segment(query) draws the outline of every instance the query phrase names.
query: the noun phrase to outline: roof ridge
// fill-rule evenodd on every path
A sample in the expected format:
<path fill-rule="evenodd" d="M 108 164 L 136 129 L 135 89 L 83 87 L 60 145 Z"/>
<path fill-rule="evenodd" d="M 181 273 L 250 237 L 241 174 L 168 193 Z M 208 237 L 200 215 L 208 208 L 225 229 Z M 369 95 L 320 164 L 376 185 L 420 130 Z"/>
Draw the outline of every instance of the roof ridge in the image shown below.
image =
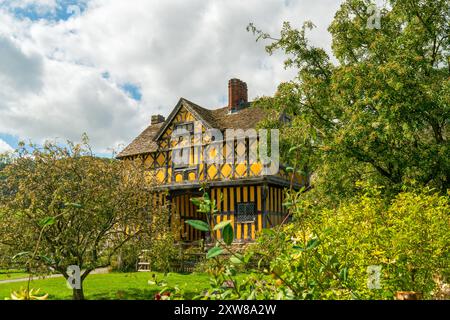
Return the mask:
<path fill-rule="evenodd" d="M 208 109 L 199 105 L 198 104 L 191 101 L 183 97 L 181 97 L 180 100 L 182 100 L 186 102 L 192 106 L 194 106 L 202 109 L 207 111 L 211 111 L 211 109 Z"/>

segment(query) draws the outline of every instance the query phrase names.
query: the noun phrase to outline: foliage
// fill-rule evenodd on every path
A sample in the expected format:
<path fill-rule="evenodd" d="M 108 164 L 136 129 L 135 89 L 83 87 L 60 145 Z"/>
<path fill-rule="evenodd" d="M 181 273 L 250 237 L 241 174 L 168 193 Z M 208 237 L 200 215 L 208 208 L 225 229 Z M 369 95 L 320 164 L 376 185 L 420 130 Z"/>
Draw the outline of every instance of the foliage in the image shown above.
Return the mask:
<path fill-rule="evenodd" d="M 413 291 L 421 293 L 423 298 L 433 298 L 433 294 L 437 289 L 436 279 L 444 279 L 448 282 L 450 259 L 450 199 L 428 189 L 422 191 L 406 190 L 400 193 L 390 202 L 384 199 L 379 187 L 365 186 L 363 194 L 334 209 L 324 209 L 314 206 L 310 200 L 301 201 L 297 198 L 291 208 L 295 221 L 277 230 L 266 231 L 259 239 L 255 254 L 261 257 L 283 282 L 281 288 L 291 287 L 301 294 L 298 298 L 328 299 L 333 298 L 384 299 L 392 299 L 396 291 Z M 368 266 L 381 266 L 380 289 L 368 289 Z"/>
<path fill-rule="evenodd" d="M 212 258 L 219 255 L 225 251 L 228 250 L 234 239 L 234 232 L 230 221 L 223 221 L 212 227 L 211 217 L 218 212 L 216 205 L 216 200 L 211 200 L 204 186 L 200 191 L 203 191 L 203 196 L 198 198 L 192 198 L 191 202 L 198 207 L 198 212 L 204 214 L 206 221 L 200 220 L 187 220 L 186 223 L 199 230 L 209 233 L 216 245 L 215 247 L 210 249 L 207 254 L 207 258 Z M 222 230 L 223 239 L 216 239 L 215 234 L 217 230 Z"/>
<path fill-rule="evenodd" d="M 0 178 L 1 176 L 1 172 L 9 163 L 10 165 L 11 159 L 11 155 L 9 153 L 5 153 L 1 154 L 0 152 Z"/>
<path fill-rule="evenodd" d="M 285 204 L 295 217 L 295 222 L 269 230 L 264 230 L 258 239 L 258 245 L 251 249 L 255 257 L 259 258 L 258 266 L 266 273 L 271 275 L 272 281 L 266 290 L 270 297 L 281 299 L 342 299 L 357 298 L 352 291 L 352 284 L 349 278 L 349 268 L 346 262 L 339 257 L 326 242 L 328 230 L 322 229 L 317 220 L 311 219 L 310 214 L 301 207 L 299 198 L 303 193 L 303 189 L 297 192 L 292 191 L 287 199 Z"/>
<path fill-rule="evenodd" d="M 329 57 L 325 50 L 310 45 L 306 33 L 315 26 L 307 21 L 301 29 L 294 29 L 288 22 L 284 23 L 279 39 L 275 39 L 250 24 L 248 30 L 254 32 L 258 40 L 264 39 L 272 41 L 266 48 L 270 54 L 281 49 L 288 57 L 285 62 L 286 67 L 298 68 L 298 75 L 294 80 L 280 85 L 274 97 L 263 97 L 256 103 L 272 111 L 272 116 L 262 125 L 269 128 L 280 127 L 285 162 L 296 164 L 296 168 L 302 173 L 312 175 L 313 190 L 311 197 L 321 198 L 320 203 L 332 204 L 345 197 L 352 197 L 358 190 L 354 182 L 361 180 L 382 186 L 387 194 L 399 192 L 402 185 L 413 180 L 420 186 L 434 187 L 444 193 L 450 186 L 450 151 L 449 136 L 450 102 L 450 56 L 449 25 L 450 3 L 445 0 L 406 1 L 392 0 L 380 11 L 380 28 L 370 28 L 368 24 L 373 13 L 369 8 L 374 2 L 366 0 L 347 0 L 342 4 L 329 28 L 332 38 L 332 48 L 335 60 Z M 281 113 L 287 113 L 293 120 L 287 124 L 281 124 L 278 120 Z M 297 148 L 295 153 L 287 153 L 293 145 Z"/>
<path fill-rule="evenodd" d="M 31 145 L 28 150 L 23 144 L 18 150 L 11 163 L 1 173 L 7 178 L 0 180 L 0 213 L 0 229 L 2 245 L 10 247 L 17 253 L 16 261 L 33 257 L 34 263 L 50 267 L 68 278 L 67 267 L 71 265 L 78 265 L 82 271 L 81 280 L 85 279 L 93 269 L 109 265 L 112 256 L 124 244 L 146 230 L 149 219 L 157 209 L 152 207 L 148 201 L 148 188 L 152 186 L 152 180 L 141 171 L 143 167 L 139 161 L 129 162 L 94 157 L 88 144 L 87 138 L 83 138 L 83 142 L 79 144 L 68 142 L 67 146 L 59 146 L 54 143 L 47 143 L 41 148 Z M 83 299 L 83 288 L 74 290 L 74 299 Z M 36 242 L 40 238 L 41 246 L 32 254 Z"/>
<path fill-rule="evenodd" d="M 206 259 L 212 261 L 212 265 L 208 271 L 211 276 L 212 289 L 196 297 L 200 299 L 205 298 L 211 299 L 223 297 L 224 298 L 233 291 L 232 297 L 240 298 L 241 296 L 236 277 L 237 272 L 231 261 L 241 263 L 244 257 L 237 253 L 236 249 L 232 246 L 234 239 L 234 231 L 230 221 L 223 221 L 213 226 L 211 218 L 218 211 L 216 205 L 216 201 L 211 199 L 204 186 L 199 190 L 204 192 L 202 197 L 190 199 L 198 208 L 198 212 L 204 215 L 206 221 L 202 220 L 188 220 L 185 222 L 194 228 L 206 232 L 211 237 L 213 245 L 206 253 Z M 178 289 L 171 289 L 165 288 L 160 292 L 176 292 L 178 296 L 182 297 L 182 292 Z M 230 283 L 230 288 L 226 290 L 227 294 L 223 294 L 223 283 Z M 223 237 L 217 240 L 215 231 L 221 230 Z M 226 254 L 225 258 L 222 257 Z"/>
<path fill-rule="evenodd" d="M 405 188 L 392 201 L 386 200 L 381 192 L 381 187 L 362 185 L 363 190 L 361 194 L 333 209 L 319 207 L 304 196 L 303 190 L 289 192 L 285 204 L 293 215 L 293 222 L 270 230 L 264 230 L 258 239 L 258 243 L 241 254 L 233 247 L 222 247 L 219 243 L 209 251 L 207 255 L 211 261 L 208 272 L 211 277 L 211 289 L 198 294 L 196 299 L 393 299 L 397 291 L 414 291 L 420 293 L 424 299 L 434 298 L 439 291 L 437 279 L 442 279 L 445 288 L 450 272 L 450 199 L 431 189 L 418 190 Z M 372 266 L 381 266 L 379 286 L 369 287 L 370 275 L 367 268 Z M 243 280 L 236 280 L 239 268 L 244 268 L 248 274 Z M 229 253 L 222 258 L 218 258 L 225 252 Z"/>
<path fill-rule="evenodd" d="M 136 267 L 139 260 L 139 256 L 141 252 L 141 248 L 136 248 L 133 242 L 129 241 L 122 246 L 112 258 L 111 263 L 111 270 L 119 272 L 131 272 L 136 270 Z"/>
<path fill-rule="evenodd" d="M 150 261 L 152 270 L 161 271 L 166 273 L 169 272 L 171 265 L 171 261 L 176 258 L 177 252 L 175 245 L 175 232 L 172 227 L 168 222 L 168 218 L 170 214 L 167 204 L 158 203 L 159 213 L 152 217 L 152 222 L 149 227 L 148 232 L 138 239 L 137 240 L 136 246 L 144 247 L 148 250 L 148 254 L 151 258 Z"/>
<path fill-rule="evenodd" d="M 297 77 L 289 82 L 280 84 L 274 97 L 262 97 L 255 103 L 269 111 L 270 116 L 260 126 L 281 129 L 281 151 L 283 162 L 292 164 L 289 170 L 311 178 L 309 192 L 290 190 L 285 204 L 294 218 L 293 223 L 263 233 L 258 240 L 259 245 L 253 249 L 254 257 L 260 258 L 260 267 L 274 276 L 278 285 L 267 284 L 263 292 L 270 292 L 269 297 L 310 299 L 347 298 L 392 298 L 396 290 L 411 290 L 420 292 L 424 298 L 431 298 L 437 292 L 436 281 L 448 281 L 449 251 L 449 217 L 448 190 L 450 186 L 450 146 L 449 140 L 450 72 L 450 2 L 443 0 L 408 1 L 390 0 L 380 11 L 380 28 L 371 28 L 369 20 L 373 18 L 373 0 L 347 0 L 342 4 L 329 28 L 332 38 L 333 59 L 322 49 L 309 44 L 307 34 L 315 25 L 307 21 L 298 31 L 285 21 L 279 38 L 275 38 L 250 24 L 247 29 L 256 35 L 256 40 L 270 40 L 266 49 L 269 54 L 281 49 L 287 56 L 284 66 L 298 69 Z M 381 289 L 369 290 L 367 286 L 367 266 L 379 265 L 383 276 Z M 289 115 L 290 122 L 279 122 L 282 114 Z"/>
<path fill-rule="evenodd" d="M 142 256 L 146 262 L 150 262 L 150 269 L 156 271 L 169 272 L 171 261 L 176 258 L 177 252 L 174 243 L 174 233 L 167 221 L 169 214 L 167 206 L 158 203 L 158 213 L 151 216 L 151 223 L 146 226 L 146 230 L 129 241 L 119 249 L 113 260 L 113 269 L 118 271 L 129 272 L 135 270 L 140 256 Z"/>
<path fill-rule="evenodd" d="M 304 245 L 290 246 L 294 252 L 281 252 L 285 253 L 284 259 L 271 260 L 273 256 L 265 256 L 268 268 L 263 267 L 262 259 L 250 275 L 244 281 L 238 281 L 236 277 L 239 269 L 243 266 L 250 267 L 250 263 L 255 253 L 261 255 L 261 251 L 248 250 L 244 253 L 240 253 L 237 248 L 232 246 L 234 235 L 233 229 L 229 221 L 224 221 L 212 227 L 208 216 L 217 211 L 214 201 L 210 200 L 208 193 L 204 191 L 203 197 L 192 200 L 206 216 L 206 222 L 199 220 L 190 220 L 186 222 L 199 230 L 210 232 L 215 244 L 206 254 L 206 258 L 212 261 L 208 272 L 211 276 L 211 289 L 198 295 L 196 299 L 309 299 L 318 298 L 326 293 L 325 286 L 340 286 L 345 289 L 346 271 L 341 276 L 341 266 L 336 262 L 334 257 L 323 256 L 317 249 L 319 242 L 316 237 L 308 238 L 303 234 Z M 272 247 L 279 251 L 284 247 L 279 243 L 286 242 L 282 237 L 286 234 L 267 229 L 264 233 L 276 236 L 278 240 Z M 223 239 L 216 239 L 213 230 L 222 230 Z M 297 264 L 292 264 L 293 253 L 302 260 Z M 286 264 L 285 258 L 292 263 Z M 225 254 L 226 258 L 219 258 Z"/>
<path fill-rule="evenodd" d="M 430 189 L 406 191 L 399 193 L 392 201 L 387 203 L 382 197 L 379 188 L 368 188 L 358 200 L 341 206 L 335 210 L 324 210 L 321 214 L 323 221 L 323 228 L 329 230 L 327 237 L 330 247 L 335 249 L 337 255 L 351 267 L 350 275 L 354 281 L 354 286 L 359 295 L 369 298 L 392 298 L 396 291 L 413 291 L 421 293 L 424 298 L 432 298 L 432 293 L 436 288 L 436 278 L 443 277 L 447 281 L 450 274 L 450 204 L 448 196 L 442 196 Z M 367 290 L 367 267 L 371 265 L 381 265 L 381 290 Z"/>
<path fill-rule="evenodd" d="M 48 298 L 48 294 L 46 294 L 39 296 L 40 289 L 36 290 L 32 288 L 33 289 L 20 288 L 20 290 L 18 291 L 13 291 L 11 294 L 11 300 L 45 300 Z"/>

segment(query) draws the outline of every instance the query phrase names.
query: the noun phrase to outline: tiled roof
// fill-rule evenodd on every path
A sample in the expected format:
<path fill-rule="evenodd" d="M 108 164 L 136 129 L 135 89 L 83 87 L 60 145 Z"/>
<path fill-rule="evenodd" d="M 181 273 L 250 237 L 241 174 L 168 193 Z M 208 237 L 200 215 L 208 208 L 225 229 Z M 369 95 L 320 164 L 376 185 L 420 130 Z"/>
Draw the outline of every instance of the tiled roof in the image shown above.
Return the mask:
<path fill-rule="evenodd" d="M 207 127 L 223 130 L 228 129 L 241 129 L 246 130 L 251 128 L 255 128 L 257 124 L 265 118 L 266 113 L 263 109 L 252 106 L 247 107 L 233 113 L 229 113 L 229 107 L 224 107 L 212 110 L 204 108 L 186 99 L 181 98 L 177 106 L 169 116 L 165 122 L 149 126 L 118 155 L 117 158 L 149 153 L 157 150 L 157 144 L 155 140 L 165 129 L 166 126 L 170 123 L 178 108 L 182 104 L 197 117 L 199 117 Z"/>
<path fill-rule="evenodd" d="M 163 123 L 160 123 L 152 125 L 148 127 L 136 138 L 123 150 L 117 155 L 117 158 L 121 158 L 134 155 L 143 154 L 155 151 L 157 148 L 157 144 L 154 140 L 155 135 L 159 130 L 162 127 Z"/>
<path fill-rule="evenodd" d="M 229 114 L 229 108 L 227 107 L 222 108 L 214 110 L 209 110 L 215 120 L 216 128 L 223 130 L 228 129 L 245 129 L 255 128 L 257 124 L 263 120 L 266 116 L 266 112 L 260 108 L 251 106 L 240 110 L 234 113 Z"/>

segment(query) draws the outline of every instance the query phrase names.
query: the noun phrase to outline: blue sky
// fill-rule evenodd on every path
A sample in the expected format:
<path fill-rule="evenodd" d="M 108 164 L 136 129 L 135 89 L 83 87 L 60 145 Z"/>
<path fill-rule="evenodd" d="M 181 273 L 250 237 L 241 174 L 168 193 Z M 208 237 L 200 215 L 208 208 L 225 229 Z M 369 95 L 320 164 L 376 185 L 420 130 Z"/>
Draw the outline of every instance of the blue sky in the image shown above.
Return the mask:
<path fill-rule="evenodd" d="M 209 1 L 199 0 L 132 0 L 0 0 L 0 114 L 0 152 L 8 146 L 15 148 L 19 140 L 41 143 L 48 139 L 62 141 L 69 140 L 78 141 L 83 133 L 87 133 L 95 151 L 101 155 L 108 155 L 111 149 L 120 150 L 148 126 L 152 114 L 168 115 L 181 96 L 208 108 L 218 108 L 227 104 L 227 81 L 235 76 L 248 83 L 250 99 L 274 93 L 279 83 L 291 80 L 295 75 L 295 70 L 285 70 L 283 64 L 284 57 L 280 52 L 269 57 L 264 48 L 267 43 L 255 42 L 254 36 L 245 30 L 249 22 L 275 35 L 280 29 L 284 20 L 298 27 L 306 20 L 312 20 L 318 27 L 309 34 L 313 44 L 330 50 L 330 37 L 327 28 L 340 4 L 341 0 L 264 0 L 226 0 Z"/>
<path fill-rule="evenodd" d="M 5 0 L 3 6 L 18 19 L 29 19 L 33 21 L 37 21 L 41 20 L 52 21 L 66 20 L 79 14 L 82 14 L 86 8 L 88 0 L 84 1 L 70 0 L 56 0 L 54 6 L 51 2 L 39 1 L 25 1 Z"/>
<path fill-rule="evenodd" d="M 0 139 L 1 139 L 11 146 L 11 147 L 16 148 L 17 148 L 19 140 L 19 139 L 20 138 L 16 137 L 6 134 L 1 134 L 0 132 Z"/>
<path fill-rule="evenodd" d="M 138 85 L 136 85 L 132 83 L 125 83 L 120 85 L 120 88 L 125 92 L 133 99 L 137 101 L 139 101 L 142 99 L 142 95 L 141 90 Z M 107 80 L 111 78 L 109 72 L 103 72 L 102 75 L 103 78 L 107 79 Z"/>

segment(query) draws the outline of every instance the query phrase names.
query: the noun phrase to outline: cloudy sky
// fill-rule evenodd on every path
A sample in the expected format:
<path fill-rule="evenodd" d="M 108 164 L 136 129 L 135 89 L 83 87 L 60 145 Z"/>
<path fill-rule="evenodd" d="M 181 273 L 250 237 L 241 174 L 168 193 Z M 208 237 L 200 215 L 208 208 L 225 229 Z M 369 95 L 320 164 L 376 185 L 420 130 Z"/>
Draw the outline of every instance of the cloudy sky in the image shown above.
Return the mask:
<path fill-rule="evenodd" d="M 0 0 L 0 152 L 15 148 L 19 140 L 41 143 L 47 139 L 62 141 L 68 139 L 78 141 L 83 131 L 88 134 L 97 153 L 106 155 L 109 149 L 125 145 L 148 125 L 152 114 L 168 114 L 180 97 L 185 97 L 205 107 L 214 108 L 227 105 L 227 80 L 235 76 L 247 82 L 250 98 L 273 94 L 279 82 L 293 79 L 293 70 L 283 70 L 283 55 L 268 56 L 264 50 L 264 43 L 255 41 L 254 36 L 245 30 L 249 22 L 276 36 L 284 21 L 289 21 L 295 26 L 300 26 L 304 20 L 312 20 L 318 28 L 309 34 L 313 44 L 329 49 L 331 38 L 326 30 L 342 0 L 210 0 L 154 0 Z"/>

